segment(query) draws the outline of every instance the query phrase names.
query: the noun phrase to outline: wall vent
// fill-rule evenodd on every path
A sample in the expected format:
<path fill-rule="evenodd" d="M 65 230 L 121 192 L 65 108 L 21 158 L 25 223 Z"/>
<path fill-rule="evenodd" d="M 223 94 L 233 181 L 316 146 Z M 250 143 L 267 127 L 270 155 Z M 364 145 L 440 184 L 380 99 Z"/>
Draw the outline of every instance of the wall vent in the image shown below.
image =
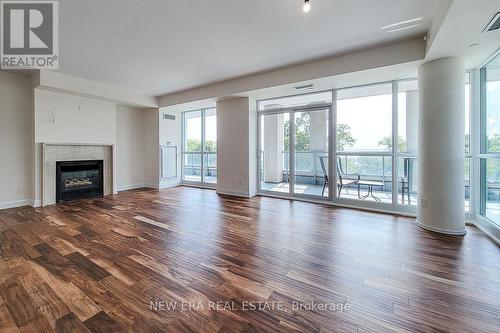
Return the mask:
<path fill-rule="evenodd" d="M 313 89 L 313 84 L 306 84 L 308 85 L 295 86 L 294 89 L 299 90 L 308 89 L 310 89 L 308 90 Z"/>
<path fill-rule="evenodd" d="M 163 115 L 163 119 L 166 120 L 174 120 L 176 119 L 175 115 L 172 115 L 164 113 Z"/>
<path fill-rule="evenodd" d="M 495 31 L 500 29 L 500 12 L 496 13 L 492 20 L 491 20 L 483 31 L 483 33 L 486 32 Z"/>

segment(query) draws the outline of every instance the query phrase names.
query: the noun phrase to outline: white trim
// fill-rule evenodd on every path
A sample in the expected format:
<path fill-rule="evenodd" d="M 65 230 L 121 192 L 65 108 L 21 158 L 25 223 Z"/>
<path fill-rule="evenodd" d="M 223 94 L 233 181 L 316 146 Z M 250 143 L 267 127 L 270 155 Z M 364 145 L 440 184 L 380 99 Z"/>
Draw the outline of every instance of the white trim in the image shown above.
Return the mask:
<path fill-rule="evenodd" d="M 176 183 L 160 183 L 159 187 L 157 187 L 161 190 L 162 189 L 172 188 L 175 187 L 180 186 L 183 184 L 179 182 L 174 182 Z"/>
<path fill-rule="evenodd" d="M 25 206 L 31 206 L 32 202 L 32 200 L 30 199 L 20 199 L 22 200 L 17 200 L 13 201 L 0 203 L 0 210 L 5 209 L 20 207 Z"/>
<path fill-rule="evenodd" d="M 465 235 L 467 233 L 466 229 L 459 231 L 449 230 L 438 228 L 428 226 L 421 223 L 417 219 L 415 222 L 417 226 L 418 226 L 421 228 L 426 230 L 435 232 L 448 235 L 461 236 Z"/>
<path fill-rule="evenodd" d="M 118 187 L 117 192 L 120 192 L 134 189 L 143 188 L 158 188 L 158 186 L 153 184 L 142 183 L 140 184 L 136 184 L 126 185 Z"/>
<path fill-rule="evenodd" d="M 243 192 L 229 191 L 221 190 L 217 189 L 216 192 L 218 194 L 226 195 L 231 196 L 247 198 L 250 198 L 250 194 L 247 192 Z"/>
<path fill-rule="evenodd" d="M 278 199 L 298 201 L 331 206 L 334 207 L 339 207 L 353 209 L 362 211 L 366 211 L 389 214 L 394 215 L 408 217 L 412 218 L 416 218 L 416 213 L 404 211 L 394 210 L 368 206 L 364 205 L 359 205 L 344 203 L 337 201 L 333 202 L 326 199 L 315 198 L 308 196 L 298 196 L 290 197 L 286 195 L 275 194 L 269 191 L 260 191 L 256 194 L 259 196 L 274 198 Z"/>
<path fill-rule="evenodd" d="M 37 208 L 37 207 L 41 207 L 41 200 L 33 200 L 31 201 L 32 203 L 32 207 Z"/>
<path fill-rule="evenodd" d="M 472 221 L 474 226 L 476 227 L 484 233 L 499 245 L 500 245 L 500 227 L 488 219 L 480 215 L 479 215 L 475 221 Z"/>

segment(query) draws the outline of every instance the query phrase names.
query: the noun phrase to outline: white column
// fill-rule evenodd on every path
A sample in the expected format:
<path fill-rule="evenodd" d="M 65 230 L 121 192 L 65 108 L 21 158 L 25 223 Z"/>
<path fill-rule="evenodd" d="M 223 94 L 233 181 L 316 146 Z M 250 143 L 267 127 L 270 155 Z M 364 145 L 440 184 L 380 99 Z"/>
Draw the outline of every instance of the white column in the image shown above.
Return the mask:
<path fill-rule="evenodd" d="M 419 103 L 418 128 L 419 134 L 418 209 L 417 224 L 425 229 L 446 234 L 459 235 L 465 234 L 464 201 L 464 72 L 464 61 L 460 58 L 443 58 L 426 63 L 419 68 Z"/>
<path fill-rule="evenodd" d="M 279 183 L 283 181 L 283 156 L 282 152 L 284 149 L 284 118 L 283 114 L 277 114 L 275 115 L 268 115 L 264 116 L 264 140 L 263 144 L 264 150 L 264 182 Z"/>
<path fill-rule="evenodd" d="M 316 111 L 314 112 L 310 112 L 310 133 L 311 137 L 310 146 L 311 151 L 322 152 L 327 152 L 327 125 L 326 127 L 327 121 L 328 113 L 324 111 Z"/>

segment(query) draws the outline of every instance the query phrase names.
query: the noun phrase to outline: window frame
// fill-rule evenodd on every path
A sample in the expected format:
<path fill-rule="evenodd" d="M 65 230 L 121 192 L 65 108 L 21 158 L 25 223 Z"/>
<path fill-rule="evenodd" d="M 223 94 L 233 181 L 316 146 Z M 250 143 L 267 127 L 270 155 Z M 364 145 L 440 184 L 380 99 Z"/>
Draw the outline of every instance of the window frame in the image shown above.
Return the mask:
<path fill-rule="evenodd" d="M 181 175 L 181 180 L 182 184 L 202 187 L 207 188 L 215 188 L 217 184 L 217 177 L 215 182 L 205 182 L 205 156 L 212 155 L 217 155 L 218 144 L 215 151 L 206 151 L 206 115 L 207 111 L 214 111 L 215 116 L 217 116 L 217 111 L 215 105 L 214 107 L 210 107 L 193 110 L 185 111 L 181 113 L 181 149 L 182 160 Z M 186 114 L 190 113 L 193 112 L 200 112 L 201 140 L 200 145 L 202 149 L 199 151 L 186 151 Z M 200 181 L 185 180 L 185 168 L 186 156 L 189 154 L 194 155 L 200 155 Z"/>

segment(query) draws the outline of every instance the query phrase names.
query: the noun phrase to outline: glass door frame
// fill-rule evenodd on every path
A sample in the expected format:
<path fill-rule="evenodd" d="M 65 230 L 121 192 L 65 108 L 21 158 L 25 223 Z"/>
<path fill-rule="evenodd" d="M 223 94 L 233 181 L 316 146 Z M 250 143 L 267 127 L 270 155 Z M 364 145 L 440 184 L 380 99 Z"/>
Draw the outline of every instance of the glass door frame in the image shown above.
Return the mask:
<path fill-rule="evenodd" d="M 207 152 L 205 147 L 206 141 L 205 135 L 206 125 L 206 111 L 214 109 L 216 113 L 216 107 L 214 107 L 185 111 L 181 113 L 181 157 L 182 155 L 181 180 L 182 184 L 206 188 L 216 188 L 217 182 L 213 183 L 205 182 L 205 155 L 217 155 L 217 151 L 215 152 Z M 191 112 L 195 112 L 199 111 L 201 115 L 201 151 L 197 152 L 187 152 L 185 147 L 186 141 L 186 128 L 185 130 L 186 123 L 185 118 L 185 114 Z M 199 154 L 201 159 L 200 164 L 200 181 L 190 181 L 185 179 L 185 166 L 186 156 L 190 154 L 193 155 Z"/>
<path fill-rule="evenodd" d="M 319 104 L 310 106 L 279 108 L 268 110 L 258 110 L 257 104 L 258 122 L 258 144 L 257 159 L 258 163 L 257 174 L 257 193 L 263 195 L 288 199 L 303 199 L 309 201 L 315 201 L 348 207 L 359 208 L 363 208 L 393 213 L 400 213 L 412 215 L 416 215 L 417 207 L 413 206 L 400 204 L 398 201 L 397 181 L 398 157 L 405 155 L 394 148 L 389 152 L 374 152 L 369 156 L 386 156 L 392 158 L 392 182 L 391 191 L 392 197 L 391 203 L 378 202 L 374 201 L 350 199 L 337 196 L 337 174 L 336 170 L 337 150 L 337 92 L 346 89 L 387 84 L 392 84 L 392 107 L 391 111 L 392 119 L 391 123 L 392 129 L 392 147 L 397 147 L 398 133 L 398 83 L 401 81 L 413 80 L 414 78 L 403 79 L 377 82 L 351 86 L 327 90 L 332 92 L 332 103 Z M 261 174 L 260 169 L 262 161 L 261 153 L 262 151 L 261 132 L 261 117 L 264 115 L 289 113 L 290 120 L 294 120 L 293 115 L 296 112 L 303 112 L 309 110 L 324 110 L 329 108 L 329 145 L 328 149 L 329 157 L 329 161 L 336 161 L 333 163 L 328 163 L 329 181 L 328 189 L 329 193 L 328 197 L 321 197 L 310 195 L 298 194 L 294 194 L 294 177 L 290 177 L 288 194 L 284 195 L 280 193 L 261 189 Z M 291 145 L 294 141 L 294 137 L 289 137 L 290 145 L 289 173 L 294 176 L 294 163 L 295 153 L 294 149 Z M 295 135 L 294 121 L 290 121 L 290 131 L 291 135 Z M 359 155 L 359 153 L 354 153 L 346 152 L 341 155 Z"/>
<path fill-rule="evenodd" d="M 295 158 L 296 154 L 295 149 L 295 114 L 303 112 L 319 112 L 323 111 L 328 112 L 329 125 L 328 132 L 328 160 L 331 161 L 330 156 L 333 156 L 334 150 L 334 138 L 332 133 L 333 105 L 329 103 L 324 103 L 310 106 L 291 107 L 257 111 L 258 115 L 257 137 L 258 139 L 257 164 L 257 192 L 260 194 L 289 199 L 292 198 L 305 199 L 315 201 L 325 202 L 332 201 L 335 195 L 336 187 L 332 185 L 336 183 L 336 177 L 332 163 L 328 162 L 328 171 L 330 180 L 328 184 L 328 196 L 319 196 L 306 194 L 294 193 L 295 185 Z M 261 138 L 261 126 L 263 117 L 267 115 L 276 115 L 279 114 L 289 114 L 289 130 L 288 137 L 289 141 L 288 148 L 289 152 L 288 165 L 288 182 L 289 184 L 288 193 L 281 193 L 262 189 L 262 184 L 261 173 L 263 145 Z"/>

